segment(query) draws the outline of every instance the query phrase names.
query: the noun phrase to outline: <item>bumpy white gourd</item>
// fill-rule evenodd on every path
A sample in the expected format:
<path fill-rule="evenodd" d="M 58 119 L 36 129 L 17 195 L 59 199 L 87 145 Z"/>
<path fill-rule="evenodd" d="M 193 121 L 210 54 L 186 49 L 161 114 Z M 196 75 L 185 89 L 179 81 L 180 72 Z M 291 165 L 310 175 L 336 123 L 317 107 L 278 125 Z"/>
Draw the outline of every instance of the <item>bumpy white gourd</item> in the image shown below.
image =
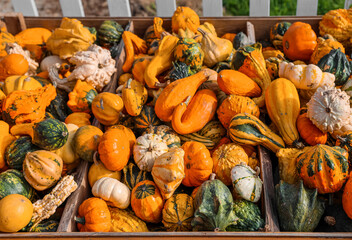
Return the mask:
<path fill-rule="evenodd" d="M 168 151 L 168 147 L 166 143 L 163 141 L 161 137 L 155 134 L 146 134 L 141 136 L 136 139 L 136 142 L 133 148 L 133 153 L 135 162 L 141 170 L 151 172 L 152 169 L 156 158 L 165 153 Z"/>
<path fill-rule="evenodd" d="M 253 202 L 258 202 L 260 198 L 262 189 L 262 182 L 258 175 L 259 175 L 260 171 L 259 167 L 257 167 L 255 171 L 244 163 L 241 163 L 232 168 L 231 173 L 231 177 L 234 188 L 234 189 L 239 196 L 246 200 Z"/>
<path fill-rule="evenodd" d="M 296 88 L 309 90 L 310 89 L 316 89 L 319 87 L 326 85 L 332 87 L 334 87 L 335 76 L 330 73 L 324 72 L 317 66 L 312 64 L 306 65 L 294 65 L 293 63 L 281 62 L 279 65 L 279 78 L 286 78 L 293 82 Z"/>
<path fill-rule="evenodd" d="M 344 125 L 346 125 L 351 113 L 349 97 L 345 92 L 339 89 L 333 88 L 326 86 L 324 86 L 317 89 L 311 99 L 307 104 L 307 114 L 309 118 L 321 131 L 333 133 L 335 131 L 339 129 Z"/>

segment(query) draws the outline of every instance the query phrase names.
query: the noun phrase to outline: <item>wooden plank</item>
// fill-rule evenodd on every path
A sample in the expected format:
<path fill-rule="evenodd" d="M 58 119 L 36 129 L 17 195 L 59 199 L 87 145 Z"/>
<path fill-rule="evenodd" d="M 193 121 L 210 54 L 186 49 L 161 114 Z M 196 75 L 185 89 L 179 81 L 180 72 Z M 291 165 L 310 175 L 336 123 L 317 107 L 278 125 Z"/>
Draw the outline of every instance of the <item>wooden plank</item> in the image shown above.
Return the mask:
<path fill-rule="evenodd" d="M 83 17 L 85 16 L 83 6 L 81 0 L 60 0 L 61 9 L 62 9 L 63 16 L 68 17 Z"/>
<path fill-rule="evenodd" d="M 317 15 L 318 4 L 318 0 L 297 0 L 296 16 L 313 16 Z"/>
<path fill-rule="evenodd" d="M 272 170 L 272 166 L 268 150 L 263 147 L 259 146 L 259 156 L 261 167 L 261 173 L 263 181 L 263 189 L 265 209 L 266 215 L 265 213 L 265 218 L 266 228 L 268 228 L 268 230 L 272 232 L 276 232 L 280 231 L 279 228 L 279 224 L 277 215 L 276 211 L 274 186 Z"/>
<path fill-rule="evenodd" d="M 39 16 L 35 1 L 33 0 L 11 0 L 14 8 L 15 12 L 19 12 L 21 13 L 25 16 Z"/>
<path fill-rule="evenodd" d="M 157 16 L 160 17 L 171 17 L 176 9 L 176 1 L 174 0 L 156 0 Z"/>
<path fill-rule="evenodd" d="M 4 14 L 0 14 L 1 21 L 6 25 L 7 29 L 7 31 L 13 34 L 16 34 L 23 30 L 27 29 L 25 20 L 22 14 L 23 13 L 6 13 Z"/>
<path fill-rule="evenodd" d="M 108 0 L 109 13 L 111 17 L 131 17 L 131 13 L 129 0 Z"/>
<path fill-rule="evenodd" d="M 270 0 L 250 0 L 249 5 L 250 8 L 249 13 L 250 16 L 270 16 Z"/>
<path fill-rule="evenodd" d="M 255 33 L 255 29 L 253 24 L 251 22 L 247 21 L 246 23 L 247 27 L 247 35 L 250 42 L 255 43 L 256 41 Z"/>
<path fill-rule="evenodd" d="M 349 9 L 352 4 L 352 0 L 345 0 L 344 8 L 347 9 Z"/>
<path fill-rule="evenodd" d="M 290 240 L 294 239 L 307 240 L 314 240 L 326 238 L 347 240 L 352 238 L 352 233 L 338 233 L 298 232 L 285 232 L 279 233 L 257 232 L 183 232 L 145 232 L 141 233 L 135 232 L 123 232 L 119 233 L 109 232 L 97 232 L 93 233 L 87 232 L 53 232 L 48 233 L 42 232 L 44 233 L 17 233 L 13 234 L 3 233 L 0 234 L 0 239 L 7 239 L 26 240 L 34 238 L 46 239 L 50 240 L 57 239 L 68 239 L 72 240 L 93 239 L 102 239 L 106 240 L 119 239 L 137 240 L 146 239 L 160 240 L 181 239 L 197 240 L 212 239 L 219 239 L 223 240 L 238 239 L 249 239 L 264 240 L 273 239 Z"/>
<path fill-rule="evenodd" d="M 203 12 L 203 16 L 206 17 L 222 17 L 223 15 L 223 1 L 221 0 L 203 0 L 202 2 Z"/>

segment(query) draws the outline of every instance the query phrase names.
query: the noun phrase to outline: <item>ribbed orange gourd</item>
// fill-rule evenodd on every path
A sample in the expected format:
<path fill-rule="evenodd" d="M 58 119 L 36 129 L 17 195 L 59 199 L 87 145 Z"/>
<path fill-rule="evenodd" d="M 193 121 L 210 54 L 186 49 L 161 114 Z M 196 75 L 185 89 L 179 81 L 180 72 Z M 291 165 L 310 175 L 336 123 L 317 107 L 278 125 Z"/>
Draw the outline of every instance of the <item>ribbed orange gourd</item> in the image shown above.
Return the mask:
<path fill-rule="evenodd" d="M 122 134 L 120 130 L 116 129 L 110 129 L 105 132 L 101 138 L 98 148 L 100 159 L 108 170 L 115 171 L 120 171 L 126 166 L 130 156 L 130 148 L 129 141 L 126 141 L 126 135 Z"/>
<path fill-rule="evenodd" d="M 283 78 L 279 78 L 274 80 L 267 89 L 265 95 L 265 101 L 267 110 L 271 120 L 272 120 L 279 130 L 280 134 L 284 141 L 288 145 L 295 145 L 297 148 L 299 145 L 299 141 L 298 143 L 299 135 L 296 126 L 296 121 L 299 114 L 300 107 L 300 103 L 299 96 L 297 90 L 295 86 L 290 80 Z"/>
<path fill-rule="evenodd" d="M 172 126 L 175 131 L 180 134 L 185 134 L 192 133 L 196 132 L 200 130 L 212 119 L 215 114 L 217 106 L 217 101 L 216 94 L 212 90 L 204 89 L 197 92 L 190 102 L 190 97 L 187 98 L 187 100 L 176 107 L 172 116 Z"/>
<path fill-rule="evenodd" d="M 216 73 L 216 71 L 206 68 L 195 74 L 185 78 L 177 80 L 173 82 L 166 87 L 164 89 L 161 93 L 156 102 L 155 107 L 155 111 L 158 118 L 165 122 L 171 121 L 173 113 L 176 107 L 181 103 L 185 101 L 188 96 L 193 97 L 197 90 L 199 86 L 209 78 L 212 74 Z"/>
<path fill-rule="evenodd" d="M 345 186 L 342 198 L 342 202 L 343 208 L 345 212 L 350 219 L 352 219 L 352 173 L 351 173 L 347 182 Z"/>
<path fill-rule="evenodd" d="M 210 175 L 212 172 L 213 165 L 213 161 L 208 150 L 205 145 L 199 142 L 190 141 L 183 144 L 181 148 L 185 151 L 184 162 L 185 178 L 183 179 L 182 184 L 189 187 L 197 187 L 201 185 L 204 181 L 208 180 Z"/>
<path fill-rule="evenodd" d="M 163 72 L 171 67 L 172 67 L 173 53 L 179 39 L 176 37 L 171 35 L 169 36 L 165 36 L 160 42 L 158 50 L 156 52 L 154 57 L 148 65 L 145 70 L 144 75 L 144 79 L 149 88 L 158 88 L 160 83 L 157 78 L 157 76 Z"/>

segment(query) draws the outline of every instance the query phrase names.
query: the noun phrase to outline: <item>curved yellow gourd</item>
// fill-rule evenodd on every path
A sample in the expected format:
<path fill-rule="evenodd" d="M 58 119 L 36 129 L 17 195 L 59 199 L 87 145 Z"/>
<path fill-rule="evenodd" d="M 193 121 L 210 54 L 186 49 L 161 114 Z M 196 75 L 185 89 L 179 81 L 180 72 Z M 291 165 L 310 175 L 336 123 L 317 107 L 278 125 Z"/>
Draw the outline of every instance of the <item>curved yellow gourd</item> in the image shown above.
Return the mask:
<path fill-rule="evenodd" d="M 148 94 L 147 89 L 143 86 L 145 85 L 141 83 L 136 80 L 129 79 L 125 84 L 123 89 L 122 92 L 122 97 L 124 105 L 128 114 L 132 116 L 138 116 L 147 100 L 148 96 Z"/>
<path fill-rule="evenodd" d="M 144 79 L 149 88 L 157 88 L 159 87 L 155 85 L 160 82 L 158 81 L 157 76 L 172 66 L 173 54 L 175 48 L 179 39 L 175 36 L 170 35 L 163 37 L 163 38 L 160 42 L 159 47 L 154 57 L 146 68 L 145 72 L 144 73 Z"/>
<path fill-rule="evenodd" d="M 298 147 L 298 143 L 299 135 L 296 126 L 296 121 L 299 114 L 300 107 L 300 103 L 299 96 L 297 90 L 295 86 L 290 80 L 283 78 L 278 78 L 271 83 L 267 89 L 265 95 L 265 101 L 267 110 L 271 120 L 272 120 L 277 127 L 283 139 L 287 145 L 294 145 Z"/>

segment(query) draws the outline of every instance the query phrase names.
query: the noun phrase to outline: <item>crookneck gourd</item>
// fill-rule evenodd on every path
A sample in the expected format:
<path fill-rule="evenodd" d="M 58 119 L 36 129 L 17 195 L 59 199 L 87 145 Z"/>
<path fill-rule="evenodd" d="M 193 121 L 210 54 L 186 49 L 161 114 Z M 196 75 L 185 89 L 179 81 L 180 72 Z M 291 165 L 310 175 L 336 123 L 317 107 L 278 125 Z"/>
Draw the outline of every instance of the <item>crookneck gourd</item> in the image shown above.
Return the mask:
<path fill-rule="evenodd" d="M 197 90 L 199 86 L 209 78 L 216 71 L 206 68 L 193 75 L 186 78 L 180 79 L 173 82 L 166 87 L 164 89 L 158 98 L 155 105 L 155 111 L 158 117 L 163 121 L 167 122 L 171 121 L 173 113 L 176 107 L 181 103 L 186 100 L 188 96 L 193 97 Z"/>
<path fill-rule="evenodd" d="M 129 31 L 124 31 L 122 35 L 122 38 L 124 42 L 125 46 L 126 55 L 126 59 L 122 67 L 123 71 L 125 72 L 129 72 L 132 67 L 134 59 L 134 56 L 140 54 L 146 54 L 147 52 L 147 46 L 145 41 L 136 35 Z"/>
<path fill-rule="evenodd" d="M 253 97 L 253 101 L 260 107 L 264 107 L 265 101 L 264 102 L 266 88 L 270 85 L 271 79 L 269 74 L 266 68 L 266 64 L 262 52 L 262 46 L 260 43 L 256 43 L 256 44 L 245 46 L 237 50 L 234 57 L 232 61 L 233 68 L 243 73 L 257 83 L 261 89 L 262 93 L 260 97 L 254 98 Z"/>
<path fill-rule="evenodd" d="M 254 146 L 258 145 L 262 145 L 275 152 L 286 146 L 282 138 L 276 134 L 267 126 L 255 116 L 248 114 L 238 114 L 231 119 L 230 125 L 228 129 L 228 134 L 232 141 L 242 144 L 245 144 Z"/>
<path fill-rule="evenodd" d="M 215 94 L 212 90 L 204 89 L 197 92 L 192 99 L 191 101 L 189 96 L 186 101 L 177 106 L 174 111 L 172 117 L 172 126 L 175 131 L 180 134 L 186 134 L 196 132 L 200 130 L 212 119 L 215 114 L 217 105 L 217 99 Z"/>
<path fill-rule="evenodd" d="M 176 47 L 177 43 L 179 39 L 177 37 L 170 35 L 163 37 L 159 45 L 159 47 L 154 57 L 151 61 L 146 68 L 144 72 L 144 79 L 146 83 L 149 88 L 158 88 L 162 86 L 157 78 L 157 76 L 172 66 L 173 57 L 173 53 Z"/>

